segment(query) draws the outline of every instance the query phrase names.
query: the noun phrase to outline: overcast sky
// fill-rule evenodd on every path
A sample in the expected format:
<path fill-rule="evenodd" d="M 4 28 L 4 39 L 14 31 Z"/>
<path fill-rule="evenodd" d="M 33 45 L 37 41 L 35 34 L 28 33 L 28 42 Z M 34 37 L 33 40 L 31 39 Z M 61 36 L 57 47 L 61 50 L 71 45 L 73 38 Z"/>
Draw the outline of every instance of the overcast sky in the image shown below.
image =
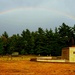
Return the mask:
<path fill-rule="evenodd" d="M 0 0 L 0 36 L 4 31 L 8 31 L 6 32 L 10 35 L 18 33 L 21 33 L 23 30 L 28 29 L 32 31 L 34 31 L 38 29 L 38 27 L 42 27 L 44 29 L 50 29 L 50 28 L 54 29 L 55 27 L 59 27 L 59 24 L 60 26 L 63 22 L 69 25 L 69 26 L 73 26 L 75 23 L 75 0 Z"/>

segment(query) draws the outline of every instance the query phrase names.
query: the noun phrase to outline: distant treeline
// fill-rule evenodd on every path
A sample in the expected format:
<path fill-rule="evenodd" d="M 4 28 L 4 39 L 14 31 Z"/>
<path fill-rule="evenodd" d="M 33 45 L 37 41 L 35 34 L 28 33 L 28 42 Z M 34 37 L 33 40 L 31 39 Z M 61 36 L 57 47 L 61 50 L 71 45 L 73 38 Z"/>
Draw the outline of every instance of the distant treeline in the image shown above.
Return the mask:
<path fill-rule="evenodd" d="M 28 55 L 30 54 L 37 55 L 41 54 L 39 55 L 48 55 L 57 56 L 61 55 L 61 52 L 62 48 L 70 46 L 73 46 L 75 43 L 74 44 L 75 40 L 75 25 L 72 27 L 69 26 L 64 23 L 62 23 L 62 25 L 57 28 L 56 27 L 54 32 L 52 29 L 48 30 L 49 29 L 43 30 L 42 28 L 38 28 L 38 30 L 33 32 L 32 33 L 29 29 L 23 30 L 21 34 L 18 34 L 12 35 L 10 38 L 7 32 L 5 31 L 0 37 L 0 55 L 12 54 L 14 52 L 19 52 L 19 54 L 24 55 Z"/>

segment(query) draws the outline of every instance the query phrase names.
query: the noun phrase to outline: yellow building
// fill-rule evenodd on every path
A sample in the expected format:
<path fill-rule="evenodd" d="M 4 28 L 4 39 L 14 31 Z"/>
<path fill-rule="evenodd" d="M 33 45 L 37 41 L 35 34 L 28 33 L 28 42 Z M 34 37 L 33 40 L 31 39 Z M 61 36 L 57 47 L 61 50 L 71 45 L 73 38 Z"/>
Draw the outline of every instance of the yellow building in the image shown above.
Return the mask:
<path fill-rule="evenodd" d="M 62 59 L 66 60 L 68 62 L 75 62 L 75 47 L 66 47 L 68 48 L 63 48 L 62 51 Z"/>

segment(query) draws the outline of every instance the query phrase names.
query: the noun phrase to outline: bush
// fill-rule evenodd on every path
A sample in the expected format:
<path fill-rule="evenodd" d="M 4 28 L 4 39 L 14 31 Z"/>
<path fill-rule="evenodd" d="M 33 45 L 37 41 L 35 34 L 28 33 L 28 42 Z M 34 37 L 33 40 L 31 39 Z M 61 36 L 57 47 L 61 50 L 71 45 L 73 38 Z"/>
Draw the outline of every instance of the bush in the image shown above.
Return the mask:
<path fill-rule="evenodd" d="M 31 58 L 30 61 L 37 61 L 37 58 Z"/>

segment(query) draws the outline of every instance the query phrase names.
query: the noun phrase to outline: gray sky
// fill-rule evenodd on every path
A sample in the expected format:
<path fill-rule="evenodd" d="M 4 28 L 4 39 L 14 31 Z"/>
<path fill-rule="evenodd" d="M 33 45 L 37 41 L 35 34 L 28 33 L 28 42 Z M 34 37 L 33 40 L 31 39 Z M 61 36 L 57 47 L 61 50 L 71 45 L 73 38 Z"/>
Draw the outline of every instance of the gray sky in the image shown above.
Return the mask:
<path fill-rule="evenodd" d="M 24 30 L 28 28 L 29 30 L 34 31 L 38 29 L 38 27 L 42 27 L 44 29 L 48 28 L 46 29 L 48 29 L 52 28 L 53 30 L 56 26 L 57 27 L 63 23 L 63 22 L 69 25 L 69 26 L 73 26 L 75 23 L 75 0 L 0 0 L 0 36 L 4 31 L 8 31 L 6 32 L 10 35 L 18 33 L 20 33 Z"/>

